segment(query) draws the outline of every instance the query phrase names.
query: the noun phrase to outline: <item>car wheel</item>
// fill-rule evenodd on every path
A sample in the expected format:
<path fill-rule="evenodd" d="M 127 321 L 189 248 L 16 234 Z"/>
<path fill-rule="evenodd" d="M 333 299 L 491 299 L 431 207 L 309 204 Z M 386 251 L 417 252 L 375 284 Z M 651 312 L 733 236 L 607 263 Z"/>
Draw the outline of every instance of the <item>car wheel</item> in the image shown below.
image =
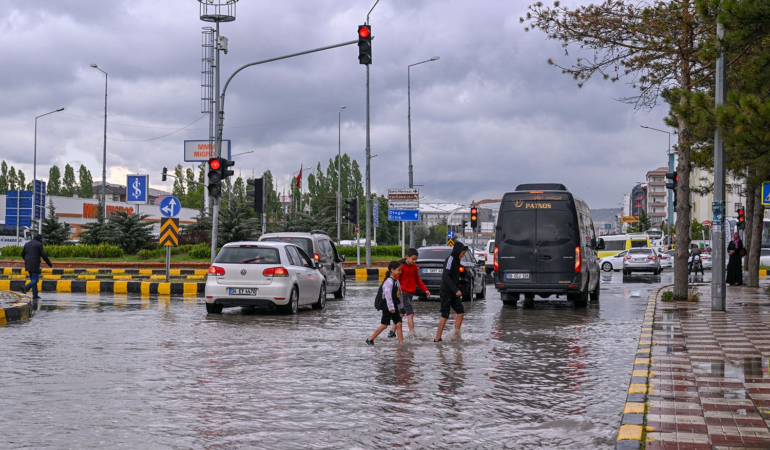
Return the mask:
<path fill-rule="evenodd" d="M 325 305 L 326 297 L 326 286 L 323 282 L 320 289 L 318 301 L 312 305 L 312 308 L 317 310 L 324 309 Z"/>
<path fill-rule="evenodd" d="M 571 293 L 567 295 L 568 300 L 573 302 L 575 307 L 585 307 L 587 304 L 589 295 L 587 289 L 586 291 L 577 293 Z"/>
<path fill-rule="evenodd" d="M 338 299 L 344 299 L 346 295 L 346 280 L 343 276 L 342 282 L 339 289 L 334 293 L 334 297 Z"/>
<path fill-rule="evenodd" d="M 594 291 L 590 293 L 590 300 L 596 302 L 594 301 L 599 301 L 600 295 L 600 291 L 601 277 L 597 282 L 596 287 Z"/>
<path fill-rule="evenodd" d="M 471 301 L 472 299 L 475 287 L 474 282 L 471 280 L 468 291 L 463 293 L 463 296 L 462 301 Z"/>
<path fill-rule="evenodd" d="M 604 262 L 602 266 L 602 270 L 603 270 L 606 272 L 611 272 L 613 269 L 612 264 L 608 262 Z"/>
<path fill-rule="evenodd" d="M 485 299 L 486 297 L 486 278 L 484 278 L 482 282 L 482 286 L 481 290 L 476 296 L 477 299 Z"/>
<path fill-rule="evenodd" d="M 289 303 L 283 307 L 283 311 L 287 314 L 296 315 L 298 311 L 298 304 L 299 300 L 298 299 L 299 295 L 298 293 L 298 289 L 295 285 L 292 289 L 290 296 Z"/>
<path fill-rule="evenodd" d="M 206 303 L 206 309 L 207 313 L 212 314 L 221 314 L 223 309 L 223 306 L 218 304 L 210 303 Z"/>
<path fill-rule="evenodd" d="M 520 296 L 519 294 L 511 293 L 501 293 L 501 301 L 502 301 L 504 305 L 517 307 L 516 306 Z"/>

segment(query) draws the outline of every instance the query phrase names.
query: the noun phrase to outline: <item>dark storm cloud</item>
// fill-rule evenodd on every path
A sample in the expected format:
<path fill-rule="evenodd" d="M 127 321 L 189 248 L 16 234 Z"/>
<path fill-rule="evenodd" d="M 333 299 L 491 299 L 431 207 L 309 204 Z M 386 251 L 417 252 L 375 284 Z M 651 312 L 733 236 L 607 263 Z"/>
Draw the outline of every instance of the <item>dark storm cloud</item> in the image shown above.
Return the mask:
<path fill-rule="evenodd" d="M 370 17 L 375 37 L 371 81 L 373 180 L 375 191 L 407 185 L 407 65 L 438 55 L 442 59 L 412 68 L 412 137 L 416 182 L 428 198 L 463 202 L 483 198 L 496 198 L 522 181 L 562 181 L 595 207 L 613 206 L 646 171 L 665 163 L 666 136 L 640 129 L 639 124 L 662 127 L 663 108 L 645 114 L 612 99 L 633 94 L 627 86 L 594 80 L 579 90 L 571 79 L 545 63 L 549 57 L 570 62 L 558 43 L 547 41 L 541 32 L 525 33 L 517 19 L 525 13 L 527 2 L 493 1 L 482 2 L 382 0 Z M 201 27 L 209 25 L 198 20 L 198 3 L 192 0 L 140 1 L 57 1 L 16 2 L 0 26 L 0 40 L 9 63 L 4 70 L 5 106 L 0 114 L 6 145 L 2 157 L 31 174 L 34 117 L 65 105 L 66 112 L 40 119 L 38 134 L 38 172 L 46 175 L 51 164 L 85 163 L 99 179 L 103 136 L 104 75 L 88 66 L 93 61 L 109 73 L 108 173 L 116 183 L 127 173 L 152 173 L 154 186 L 163 188 L 156 173 L 181 161 L 182 140 L 207 138 L 208 117 L 166 138 L 134 143 L 169 133 L 200 118 Z M 337 151 L 337 109 L 343 104 L 342 147 L 363 166 L 365 162 L 365 67 L 358 64 L 355 45 L 247 69 L 231 82 L 226 99 L 225 136 L 233 140 L 235 152 L 255 151 L 236 159 L 244 174 L 271 169 L 283 185 L 301 164 L 325 164 Z M 362 23 L 373 2 L 318 0 L 275 2 L 243 0 L 237 4 L 237 21 L 222 25 L 222 34 L 229 38 L 230 50 L 222 59 L 222 83 L 240 64 L 354 39 L 356 26 Z"/>

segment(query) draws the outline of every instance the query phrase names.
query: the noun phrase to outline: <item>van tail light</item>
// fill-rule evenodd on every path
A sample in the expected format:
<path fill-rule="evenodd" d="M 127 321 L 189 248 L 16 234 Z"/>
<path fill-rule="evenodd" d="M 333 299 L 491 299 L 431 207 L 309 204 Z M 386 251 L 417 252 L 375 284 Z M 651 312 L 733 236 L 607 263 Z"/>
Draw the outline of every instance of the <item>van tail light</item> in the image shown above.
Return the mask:
<path fill-rule="evenodd" d="M 263 271 L 262 275 L 266 277 L 288 277 L 289 274 L 287 269 L 283 267 L 271 267 L 273 268 L 268 268 Z"/>
<path fill-rule="evenodd" d="M 465 267 L 464 266 L 460 266 L 459 268 L 459 272 L 462 273 L 466 272 L 465 271 Z"/>
<path fill-rule="evenodd" d="M 494 255 L 493 270 L 496 272 L 498 272 L 499 267 L 498 260 L 498 248 L 497 245 L 494 249 Z"/>
<path fill-rule="evenodd" d="M 320 255 L 316 253 L 316 254 L 313 255 L 315 260 L 316 261 L 320 261 Z"/>
<path fill-rule="evenodd" d="M 575 271 L 576 273 L 581 272 L 582 264 L 581 253 L 581 249 L 578 245 L 575 249 L 575 260 L 576 258 L 575 265 Z"/>
<path fill-rule="evenodd" d="M 225 272 L 224 268 L 223 268 L 211 265 L 208 271 L 208 274 L 219 276 L 224 276 Z"/>

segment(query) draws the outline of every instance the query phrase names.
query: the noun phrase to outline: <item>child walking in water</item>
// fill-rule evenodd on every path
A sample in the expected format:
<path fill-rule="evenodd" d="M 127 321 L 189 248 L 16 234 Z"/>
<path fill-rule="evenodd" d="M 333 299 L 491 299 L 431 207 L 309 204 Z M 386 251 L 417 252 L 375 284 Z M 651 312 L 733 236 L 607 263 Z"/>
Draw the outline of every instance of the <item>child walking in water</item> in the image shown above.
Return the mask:
<path fill-rule="evenodd" d="M 419 276 L 419 268 L 416 264 L 418 257 L 418 251 L 414 248 L 410 248 L 407 252 L 405 259 L 401 261 L 401 274 L 399 277 L 399 281 L 401 289 L 401 305 L 399 309 L 402 318 L 406 320 L 410 333 L 414 333 L 414 312 L 412 302 L 418 288 L 429 298 L 432 295 Z M 389 332 L 388 337 L 396 337 L 396 325 L 394 325 Z"/>
<path fill-rule="evenodd" d="M 400 288 L 398 278 L 401 272 L 401 264 L 397 261 L 391 261 L 388 266 L 388 270 L 386 273 L 386 278 L 381 287 L 383 300 L 385 303 L 382 312 L 381 324 L 366 341 L 366 345 L 374 345 L 374 341 L 380 333 L 387 329 L 392 321 L 395 325 L 399 343 L 403 343 L 402 320 L 398 310 L 400 305 Z"/>

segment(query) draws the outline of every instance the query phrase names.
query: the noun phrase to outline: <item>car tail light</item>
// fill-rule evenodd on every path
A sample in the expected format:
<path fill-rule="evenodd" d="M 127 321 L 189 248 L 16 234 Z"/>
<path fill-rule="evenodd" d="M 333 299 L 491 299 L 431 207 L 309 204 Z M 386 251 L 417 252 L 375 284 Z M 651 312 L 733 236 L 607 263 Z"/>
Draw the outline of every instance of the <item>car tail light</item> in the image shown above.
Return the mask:
<path fill-rule="evenodd" d="M 268 268 L 263 271 L 263 276 L 268 277 L 288 277 L 289 274 L 287 269 L 283 267 L 271 267 L 273 268 Z"/>
<path fill-rule="evenodd" d="M 498 247 L 495 247 L 494 250 L 494 256 L 493 269 L 496 273 L 497 272 L 499 268 L 498 261 Z"/>
<path fill-rule="evenodd" d="M 464 273 L 465 269 L 465 267 L 464 266 L 460 266 L 459 268 L 459 272 L 462 273 Z"/>
<path fill-rule="evenodd" d="M 631 258 L 630 256 L 626 256 L 625 255 L 624 260 L 630 260 Z"/>
<path fill-rule="evenodd" d="M 654 256 L 648 256 L 648 259 L 652 260 L 656 260 L 657 258 Z"/>
<path fill-rule="evenodd" d="M 582 265 L 581 254 L 581 250 L 579 246 L 578 245 L 575 249 L 575 259 L 576 257 L 575 266 L 575 272 L 581 272 Z"/>
<path fill-rule="evenodd" d="M 214 266 L 213 265 L 208 269 L 208 274 L 220 276 L 224 276 L 225 275 L 225 271 L 222 267 Z"/>
<path fill-rule="evenodd" d="M 317 254 L 312 255 L 314 256 L 315 261 L 320 261 L 320 256 L 321 255 Z"/>

